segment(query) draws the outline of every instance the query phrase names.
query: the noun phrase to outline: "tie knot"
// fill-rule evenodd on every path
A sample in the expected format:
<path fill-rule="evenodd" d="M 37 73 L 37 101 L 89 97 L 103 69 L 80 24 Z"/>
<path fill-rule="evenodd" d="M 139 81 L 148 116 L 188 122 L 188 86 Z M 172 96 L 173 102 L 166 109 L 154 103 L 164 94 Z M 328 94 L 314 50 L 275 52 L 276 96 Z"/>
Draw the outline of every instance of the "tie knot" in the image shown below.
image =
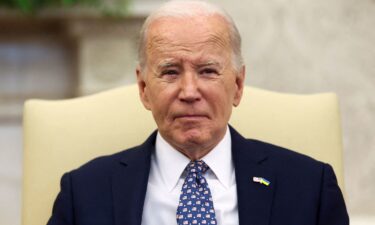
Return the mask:
<path fill-rule="evenodd" d="M 200 160 L 194 160 L 196 161 L 191 161 L 188 166 L 187 169 L 188 172 L 191 173 L 200 173 L 202 174 L 206 172 L 208 168 L 208 166 L 204 161 Z"/>

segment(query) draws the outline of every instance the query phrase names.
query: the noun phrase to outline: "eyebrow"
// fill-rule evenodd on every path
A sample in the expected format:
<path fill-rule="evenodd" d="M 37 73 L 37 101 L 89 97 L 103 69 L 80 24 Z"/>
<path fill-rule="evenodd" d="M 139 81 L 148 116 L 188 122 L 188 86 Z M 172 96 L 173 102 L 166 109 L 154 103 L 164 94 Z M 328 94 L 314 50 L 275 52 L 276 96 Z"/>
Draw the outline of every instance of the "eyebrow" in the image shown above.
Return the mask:
<path fill-rule="evenodd" d="M 178 62 L 174 62 L 171 60 L 172 61 L 166 60 L 164 61 L 159 63 L 157 67 L 159 69 L 161 69 L 171 67 L 179 66 L 179 63 Z"/>
<path fill-rule="evenodd" d="M 216 67 L 221 70 L 223 67 L 223 65 L 217 61 L 213 60 L 208 61 L 203 63 L 200 63 L 196 65 L 193 66 L 197 69 L 204 67 L 212 66 Z"/>
<path fill-rule="evenodd" d="M 179 67 L 181 66 L 180 63 L 173 60 L 166 60 L 161 62 L 160 62 L 158 66 L 157 67 L 158 69 L 162 69 L 170 67 Z M 193 66 L 196 68 L 199 68 L 207 66 L 213 66 L 222 67 L 222 65 L 218 62 L 213 60 L 202 63 L 199 63 Z"/>
<path fill-rule="evenodd" d="M 207 61 L 209 62 L 201 63 L 200 63 L 196 65 L 197 67 L 212 66 L 220 66 L 220 63 L 216 61 Z"/>

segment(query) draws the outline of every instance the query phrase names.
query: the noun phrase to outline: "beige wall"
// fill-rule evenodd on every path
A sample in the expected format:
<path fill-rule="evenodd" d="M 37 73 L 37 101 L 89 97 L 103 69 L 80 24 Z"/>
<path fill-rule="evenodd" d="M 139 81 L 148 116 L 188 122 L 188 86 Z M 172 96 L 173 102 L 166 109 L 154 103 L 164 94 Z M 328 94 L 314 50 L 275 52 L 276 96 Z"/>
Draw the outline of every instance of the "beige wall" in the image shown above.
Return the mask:
<path fill-rule="evenodd" d="M 22 173 L 21 171 L 22 161 L 22 144 L 20 140 L 22 139 L 22 130 L 19 124 L 8 124 L 0 126 L 0 225 L 19 225 L 21 220 L 20 216 L 21 202 L 21 185 L 22 181 L 21 177 Z"/>

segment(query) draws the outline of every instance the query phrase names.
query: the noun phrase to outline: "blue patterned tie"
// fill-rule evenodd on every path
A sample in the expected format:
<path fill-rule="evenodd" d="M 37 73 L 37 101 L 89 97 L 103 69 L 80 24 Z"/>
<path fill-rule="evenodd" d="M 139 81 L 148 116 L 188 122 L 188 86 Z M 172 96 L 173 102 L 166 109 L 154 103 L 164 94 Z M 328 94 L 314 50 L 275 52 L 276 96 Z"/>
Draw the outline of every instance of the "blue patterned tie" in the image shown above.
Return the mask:
<path fill-rule="evenodd" d="M 181 192 L 179 203 L 177 210 L 177 225 L 202 225 L 206 224 L 208 225 L 217 224 L 211 193 L 206 180 L 202 175 L 207 171 L 208 167 L 202 160 L 199 160 L 190 162 L 186 169 L 188 173 L 183 185 Z"/>

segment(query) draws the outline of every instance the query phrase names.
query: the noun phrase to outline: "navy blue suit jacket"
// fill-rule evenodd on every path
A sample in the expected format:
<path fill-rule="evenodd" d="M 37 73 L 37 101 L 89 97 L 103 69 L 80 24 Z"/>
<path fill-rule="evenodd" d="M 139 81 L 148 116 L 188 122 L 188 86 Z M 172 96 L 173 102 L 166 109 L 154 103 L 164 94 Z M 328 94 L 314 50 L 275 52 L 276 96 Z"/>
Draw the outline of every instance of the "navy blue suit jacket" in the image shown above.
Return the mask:
<path fill-rule="evenodd" d="M 342 194 L 339 188 L 332 168 L 328 165 L 303 155 L 269 144 L 254 140 L 245 139 L 232 128 L 231 129 L 233 158 L 237 185 L 239 220 L 240 225 L 349 225 L 349 220 Z M 141 145 L 113 155 L 97 158 L 77 169 L 65 174 L 62 178 L 61 185 L 61 190 L 56 199 L 48 225 L 140 225 L 150 169 L 150 157 L 155 147 L 156 131 Z M 271 182 L 269 187 L 252 181 L 253 176 L 266 178 Z"/>

